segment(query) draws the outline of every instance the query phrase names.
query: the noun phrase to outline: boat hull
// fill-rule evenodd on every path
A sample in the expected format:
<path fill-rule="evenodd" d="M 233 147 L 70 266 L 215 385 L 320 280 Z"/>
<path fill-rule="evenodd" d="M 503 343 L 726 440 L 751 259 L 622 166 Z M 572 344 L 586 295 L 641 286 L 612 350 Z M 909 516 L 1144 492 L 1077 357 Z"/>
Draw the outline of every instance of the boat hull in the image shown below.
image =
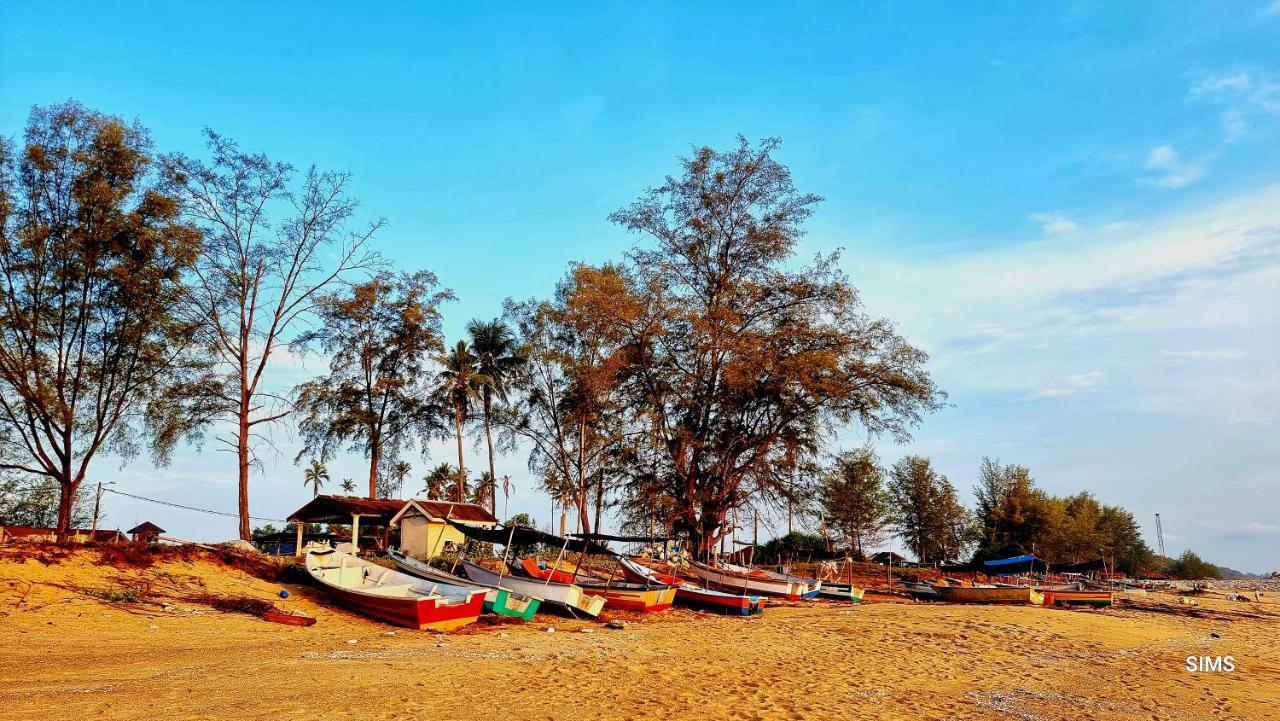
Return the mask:
<path fill-rule="evenodd" d="M 468 561 L 463 561 L 462 566 L 468 578 L 484 585 L 499 585 L 517 593 L 529 596 L 539 600 L 543 608 L 556 608 L 574 615 L 584 614 L 591 617 L 598 616 L 607 601 L 602 597 L 586 593 L 577 585 L 543 581 L 515 576 L 502 576 L 481 566 Z"/>
<path fill-rule="evenodd" d="M 949 586 L 937 587 L 942 600 L 957 603 L 992 604 L 1024 604 L 1043 605 L 1045 595 L 1029 587 L 1015 588 L 992 588 Z"/>
<path fill-rule="evenodd" d="M 449 631 L 474 622 L 479 616 L 486 597 L 482 591 L 455 585 L 423 580 L 413 576 L 379 566 L 342 552 L 327 550 L 307 552 L 306 567 L 313 580 L 326 590 L 339 605 L 371 618 L 404 627 L 424 630 Z"/>
<path fill-rule="evenodd" d="M 824 582 L 822 586 L 818 591 L 818 596 L 823 599 L 834 600 L 857 604 L 863 601 L 865 590 L 861 588 L 849 585 L 837 584 L 832 584 Z"/>
<path fill-rule="evenodd" d="M 486 591 L 483 610 L 503 617 L 520 619 L 526 621 L 531 620 L 541 603 L 537 598 L 512 592 L 508 589 L 500 586 L 487 586 L 437 569 L 394 550 L 388 550 L 388 557 L 404 572 L 424 579 L 470 587 Z"/>
<path fill-rule="evenodd" d="M 1077 605 L 1110 606 L 1114 603 L 1114 594 L 1109 591 L 1071 590 L 1056 590 L 1044 592 L 1044 604 L 1049 606 L 1056 605 Z"/>
<path fill-rule="evenodd" d="M 762 576 L 758 577 L 720 569 L 690 560 L 689 567 L 690 572 L 709 585 L 726 591 L 784 597 L 790 599 L 811 598 L 817 595 L 820 589 L 809 586 L 805 583 Z"/>
<path fill-rule="evenodd" d="M 658 573 L 649 568 L 629 559 L 620 559 L 620 564 L 626 577 L 632 581 L 642 583 L 678 584 L 675 588 L 675 601 L 684 606 L 723 614 L 748 616 L 763 613 L 766 601 L 762 596 L 732 594 L 703 587 L 681 581 L 676 575 Z"/>
<path fill-rule="evenodd" d="M 618 584 L 604 585 L 584 584 L 579 581 L 580 586 L 589 593 L 603 596 L 606 600 L 606 607 L 643 612 L 656 612 L 669 609 L 673 605 L 677 592 L 675 587 L 664 585 L 660 586 L 635 588 L 638 584 Z"/>

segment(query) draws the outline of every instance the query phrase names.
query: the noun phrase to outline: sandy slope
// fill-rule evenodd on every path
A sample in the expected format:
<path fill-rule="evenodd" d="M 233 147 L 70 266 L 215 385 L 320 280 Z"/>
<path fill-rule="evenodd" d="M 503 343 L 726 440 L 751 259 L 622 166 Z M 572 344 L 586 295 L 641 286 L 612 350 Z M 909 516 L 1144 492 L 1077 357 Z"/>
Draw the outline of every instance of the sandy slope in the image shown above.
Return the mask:
<path fill-rule="evenodd" d="M 673 610 L 615 632 L 593 624 L 541 616 L 529 626 L 490 626 L 450 636 L 391 629 L 328 606 L 310 590 L 297 586 L 282 607 L 302 610 L 320 619 L 313 628 L 286 627 L 179 602 L 168 610 L 152 605 L 126 609 L 110 607 L 71 588 L 112 588 L 121 580 L 149 579 L 158 589 L 191 589 L 271 598 L 280 586 L 208 563 L 164 563 L 142 572 L 102 569 L 82 553 L 53 566 L 0 560 L 0 713 L 4 718 L 170 718 L 317 719 L 667 718 L 816 719 L 837 718 L 1078 719 L 1280 719 L 1280 606 L 1204 601 L 1201 608 L 1244 610 L 1264 618 L 1200 619 L 1122 609 L 1098 612 L 902 603 L 848 607 L 811 603 L 771 609 L 760 619 L 727 619 Z M 1191 674 L 1183 668 L 1186 655 L 1228 655 L 1236 657 L 1237 672 Z"/>

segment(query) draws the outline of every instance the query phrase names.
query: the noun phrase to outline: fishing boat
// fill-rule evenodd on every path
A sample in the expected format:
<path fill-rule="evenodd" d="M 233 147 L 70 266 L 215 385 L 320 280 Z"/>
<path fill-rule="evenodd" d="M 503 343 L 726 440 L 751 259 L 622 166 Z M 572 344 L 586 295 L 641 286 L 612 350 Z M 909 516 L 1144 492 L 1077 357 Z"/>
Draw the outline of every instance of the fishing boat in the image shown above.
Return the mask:
<path fill-rule="evenodd" d="M 532 619 L 540 603 L 538 599 L 530 596 L 516 593 L 499 585 L 485 585 L 435 568 L 394 549 L 388 549 L 387 555 L 401 571 L 424 579 L 478 589 L 485 591 L 484 610 L 500 616 L 528 621 Z"/>
<path fill-rule="evenodd" d="M 940 595 L 936 587 L 932 585 L 925 583 L 902 581 L 901 584 L 906 591 L 912 596 L 916 598 L 930 600 L 938 599 Z"/>
<path fill-rule="evenodd" d="M 937 588 L 943 600 L 956 603 L 1000 604 L 1016 604 L 1021 603 L 1039 605 L 1043 604 L 1045 599 L 1043 594 L 1030 587 L 1001 587 L 941 586 Z"/>
<path fill-rule="evenodd" d="M 691 559 L 689 563 L 689 572 L 708 584 L 723 590 L 744 593 L 755 593 L 785 597 L 791 599 L 809 598 L 817 595 L 822 582 L 817 582 L 817 588 L 799 579 L 781 578 L 772 577 L 778 575 L 760 571 L 741 572 L 724 567 L 700 563 Z"/>
<path fill-rule="evenodd" d="M 660 583 L 675 586 L 675 600 L 685 606 L 731 615 L 752 615 L 762 613 L 766 602 L 764 597 L 756 595 L 731 594 L 686 582 L 677 575 L 660 573 L 631 559 L 620 558 L 619 563 L 627 580 L 640 583 Z"/>
<path fill-rule="evenodd" d="M 607 601 L 603 596 L 587 594 L 579 585 L 499 574 L 475 563 L 463 560 L 461 564 L 465 574 L 470 580 L 485 586 L 500 586 L 512 591 L 538 599 L 544 609 L 554 608 L 575 615 L 583 614 L 592 617 L 597 617 Z"/>
<path fill-rule="evenodd" d="M 486 595 L 483 590 L 425 580 L 369 562 L 343 550 L 313 546 L 307 548 L 305 567 L 312 578 L 334 597 L 338 603 L 369 617 L 404 627 L 442 631 L 452 630 L 476 621 L 481 612 Z"/>
<path fill-rule="evenodd" d="M 584 590 L 604 597 L 608 606 L 625 610 L 653 612 L 669 609 L 673 604 L 677 589 L 670 585 L 589 579 L 553 568 L 545 568 L 534 558 L 524 558 L 520 568 L 532 578 L 544 580 L 568 577 L 578 586 Z"/>
<path fill-rule="evenodd" d="M 1092 590 L 1048 590 L 1043 593 L 1044 597 L 1044 604 L 1050 606 L 1060 604 L 1104 606 L 1111 606 L 1114 602 L 1114 595 L 1112 591 Z"/>
<path fill-rule="evenodd" d="M 848 602 L 856 604 L 862 602 L 865 593 L 864 589 L 848 584 L 833 583 L 824 581 L 818 591 L 818 597 L 833 600 Z"/>

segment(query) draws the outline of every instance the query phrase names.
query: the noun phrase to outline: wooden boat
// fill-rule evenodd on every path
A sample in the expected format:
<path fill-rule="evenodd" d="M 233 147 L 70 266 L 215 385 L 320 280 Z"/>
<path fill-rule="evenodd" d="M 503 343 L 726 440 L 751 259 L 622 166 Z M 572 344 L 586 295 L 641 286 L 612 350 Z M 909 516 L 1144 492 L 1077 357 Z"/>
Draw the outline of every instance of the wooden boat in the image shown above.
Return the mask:
<path fill-rule="evenodd" d="M 669 609 L 674 602 L 676 591 L 674 586 L 663 584 L 633 583 L 624 580 L 614 581 L 589 579 L 579 576 L 573 582 L 584 590 L 605 597 L 607 606 L 631 611 L 654 612 Z M 557 569 L 543 568 L 534 558 L 524 558 L 520 568 L 532 578 L 546 580 L 573 576 Z"/>
<path fill-rule="evenodd" d="M 309 547 L 305 560 L 305 567 L 313 579 L 330 593 L 338 603 L 367 616 L 393 624 L 411 628 L 444 631 L 455 629 L 477 621 L 485 600 L 485 592 L 481 590 L 420 579 L 364 560 L 342 550 Z"/>
<path fill-rule="evenodd" d="M 673 574 L 660 573 L 631 559 L 620 558 L 619 562 L 625 577 L 634 582 L 643 583 L 660 583 L 674 586 L 676 602 L 690 607 L 732 615 L 752 615 L 762 613 L 767 599 L 757 595 L 730 594 L 690 583 Z"/>
<path fill-rule="evenodd" d="M 540 604 L 537 598 L 513 592 L 499 585 L 486 585 L 440 570 L 406 555 L 395 549 L 388 549 L 387 554 L 400 570 L 411 575 L 434 581 L 478 589 L 485 591 L 484 610 L 504 617 L 521 619 L 525 621 L 531 620 Z"/>
<path fill-rule="evenodd" d="M 1111 606 L 1114 602 L 1114 595 L 1112 591 L 1090 590 L 1049 590 L 1044 592 L 1044 604 L 1050 606 L 1058 604 L 1073 604 L 1101 606 Z"/>
<path fill-rule="evenodd" d="M 841 584 L 824 581 L 818 592 L 818 597 L 833 600 L 849 602 L 856 604 L 862 602 L 865 593 L 864 589 L 848 584 Z"/>
<path fill-rule="evenodd" d="M 689 569 L 691 573 L 708 584 L 723 590 L 744 593 L 755 593 L 796 599 L 816 596 L 820 588 L 820 581 L 816 588 L 798 579 L 775 578 L 765 572 L 742 572 L 689 560 Z"/>
<path fill-rule="evenodd" d="M 464 572 L 470 580 L 485 586 L 500 586 L 517 593 L 529 596 L 539 600 L 543 609 L 554 608 L 575 615 L 584 614 L 591 617 L 597 616 L 607 600 L 601 596 L 588 594 L 580 587 L 574 584 L 560 583 L 516 576 L 501 576 L 497 573 L 469 561 L 461 561 Z"/>
<path fill-rule="evenodd" d="M 803 597 L 812 598 L 819 595 L 819 591 L 824 582 L 815 578 L 801 577 L 778 573 L 764 569 L 751 568 L 724 562 L 720 562 L 717 567 L 722 569 L 747 575 L 754 578 L 765 578 L 805 585 L 809 590 L 803 593 Z"/>
<path fill-rule="evenodd" d="M 1044 603 L 1044 595 L 1030 587 L 1013 588 L 1009 587 L 993 587 L 939 586 L 937 589 L 943 600 L 956 603 L 966 603 L 995 604 L 999 603 L 1012 604 L 1022 603 L 1040 605 Z"/>
<path fill-rule="evenodd" d="M 914 582 L 902 581 L 901 584 L 906 591 L 914 597 L 922 599 L 938 599 L 940 595 L 936 587 L 930 584 Z"/>

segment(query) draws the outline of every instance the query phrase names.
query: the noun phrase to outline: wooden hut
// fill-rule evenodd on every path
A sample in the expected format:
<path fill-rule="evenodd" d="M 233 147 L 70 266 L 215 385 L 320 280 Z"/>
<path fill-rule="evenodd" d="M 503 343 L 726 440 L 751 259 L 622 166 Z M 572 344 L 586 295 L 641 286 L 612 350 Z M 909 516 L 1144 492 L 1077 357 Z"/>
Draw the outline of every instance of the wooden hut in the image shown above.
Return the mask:
<path fill-rule="evenodd" d="M 409 555 L 421 558 L 431 557 L 454 549 L 465 541 L 464 535 L 446 521 L 489 528 L 496 526 L 499 520 L 481 505 L 466 503 L 414 499 L 409 501 L 391 518 L 390 525 L 399 529 L 400 550 Z"/>
<path fill-rule="evenodd" d="M 295 548 L 301 553 L 305 523 L 320 523 L 351 526 L 350 536 L 352 543 L 357 553 L 362 546 L 383 550 L 390 544 L 390 520 L 405 506 L 406 501 L 391 499 L 375 499 L 330 495 L 318 495 L 286 519 L 295 524 Z"/>
<path fill-rule="evenodd" d="M 147 545 L 154 543 L 156 538 L 166 531 L 150 521 L 146 521 L 136 526 L 128 531 L 134 543 Z"/>

